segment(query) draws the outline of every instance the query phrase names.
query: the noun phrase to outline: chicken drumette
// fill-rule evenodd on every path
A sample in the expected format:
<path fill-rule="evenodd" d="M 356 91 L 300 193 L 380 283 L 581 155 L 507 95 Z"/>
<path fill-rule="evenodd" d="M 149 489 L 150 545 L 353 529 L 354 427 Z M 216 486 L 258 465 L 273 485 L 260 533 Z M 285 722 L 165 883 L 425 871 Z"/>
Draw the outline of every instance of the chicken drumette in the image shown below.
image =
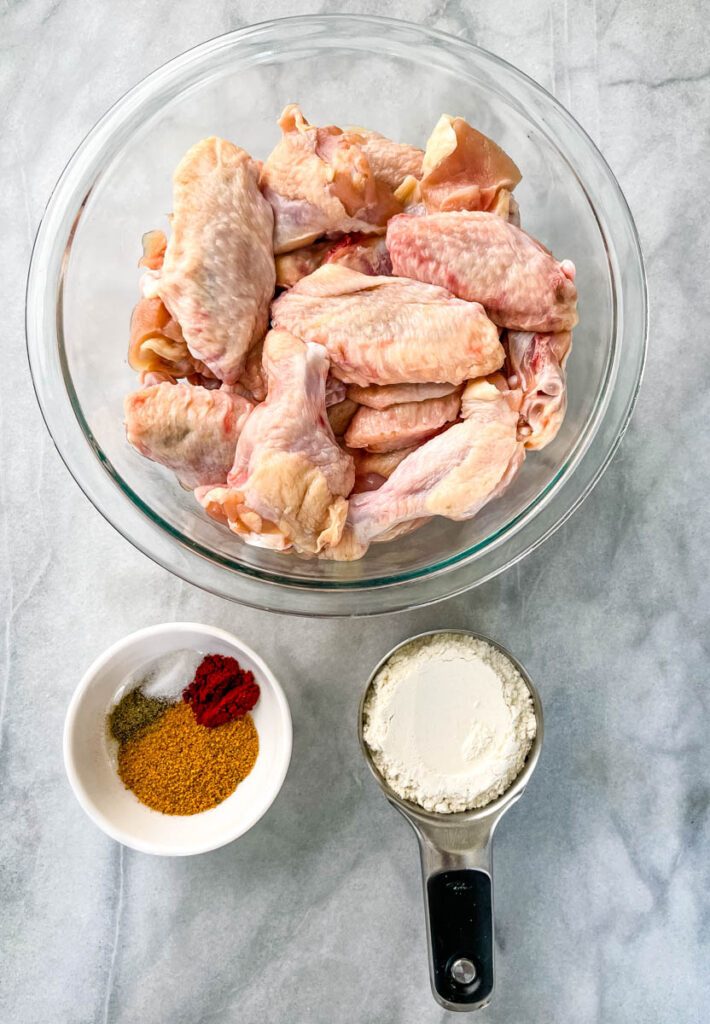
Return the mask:
<path fill-rule="evenodd" d="M 240 437 L 233 466 L 224 486 L 200 489 L 196 495 L 208 512 L 223 521 L 252 544 L 284 550 L 291 548 L 315 555 L 326 546 L 338 544 L 347 512 L 347 497 L 354 483 L 354 461 L 336 442 L 326 415 L 325 390 L 328 367 L 327 354 L 321 345 L 303 342 L 285 330 L 271 330 L 264 343 L 264 361 L 268 382 L 267 399 L 254 410 Z"/>

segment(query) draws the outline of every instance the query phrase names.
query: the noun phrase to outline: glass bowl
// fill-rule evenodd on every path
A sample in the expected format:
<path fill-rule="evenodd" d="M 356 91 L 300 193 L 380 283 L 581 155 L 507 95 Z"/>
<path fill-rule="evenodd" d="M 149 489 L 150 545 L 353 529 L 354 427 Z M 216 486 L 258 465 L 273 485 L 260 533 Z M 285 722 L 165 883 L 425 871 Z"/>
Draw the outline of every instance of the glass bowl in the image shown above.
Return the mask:
<path fill-rule="evenodd" d="M 608 166 L 580 126 L 545 90 L 508 64 L 469 43 L 426 28 L 384 18 L 315 15 L 268 22 L 206 42 L 158 69 L 118 102 L 85 139 L 61 177 L 39 229 L 30 268 L 27 299 L 27 339 L 34 384 L 47 425 L 66 465 L 97 509 L 133 544 L 173 573 L 212 592 L 252 606 L 311 615 L 366 614 L 427 604 L 480 583 L 522 558 L 555 530 L 583 500 L 611 458 L 630 416 L 641 377 L 646 347 L 646 290 L 638 238 L 626 202 Z M 207 516 L 167 470 L 140 457 L 125 440 L 122 401 L 138 382 L 126 359 L 129 317 L 137 297 L 142 233 L 168 224 L 172 171 L 185 151 L 201 137 L 221 134 L 263 160 L 281 135 L 275 121 L 288 102 L 298 102 L 313 123 L 364 124 L 397 140 L 423 145 L 441 112 L 464 116 L 501 145 L 523 170 L 523 180 L 517 191 L 523 226 L 557 255 L 576 263 L 580 321 L 568 367 L 568 412 L 556 440 L 540 453 L 531 452 L 512 487 L 467 523 L 438 520 L 393 543 L 373 545 L 364 560 L 348 564 L 306 559 L 250 547 Z"/>

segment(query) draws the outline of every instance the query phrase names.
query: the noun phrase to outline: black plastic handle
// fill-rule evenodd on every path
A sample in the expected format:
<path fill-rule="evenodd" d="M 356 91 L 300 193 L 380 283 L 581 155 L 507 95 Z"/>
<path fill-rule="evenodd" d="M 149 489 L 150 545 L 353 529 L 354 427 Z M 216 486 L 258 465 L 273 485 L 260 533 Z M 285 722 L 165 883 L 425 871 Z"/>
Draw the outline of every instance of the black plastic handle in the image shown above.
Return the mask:
<path fill-rule="evenodd" d="M 488 1002 L 494 987 L 492 894 L 492 877 L 485 871 L 473 869 L 460 869 L 440 872 L 429 877 L 427 883 L 427 904 L 433 980 L 435 991 L 442 1001 L 462 1007 L 474 1009 Z"/>

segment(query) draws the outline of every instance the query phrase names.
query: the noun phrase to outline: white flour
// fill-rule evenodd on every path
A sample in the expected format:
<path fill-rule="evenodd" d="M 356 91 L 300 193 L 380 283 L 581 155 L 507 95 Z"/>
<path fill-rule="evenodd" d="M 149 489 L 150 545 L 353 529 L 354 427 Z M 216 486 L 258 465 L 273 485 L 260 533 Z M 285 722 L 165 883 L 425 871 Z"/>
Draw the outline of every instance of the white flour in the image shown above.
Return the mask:
<path fill-rule="evenodd" d="M 396 793 L 430 811 L 455 812 L 484 806 L 506 791 L 522 770 L 536 732 L 536 722 L 530 693 L 518 671 L 504 655 L 483 641 L 464 635 L 442 633 L 416 640 L 393 655 L 375 677 L 364 705 L 364 737 L 378 769 Z"/>

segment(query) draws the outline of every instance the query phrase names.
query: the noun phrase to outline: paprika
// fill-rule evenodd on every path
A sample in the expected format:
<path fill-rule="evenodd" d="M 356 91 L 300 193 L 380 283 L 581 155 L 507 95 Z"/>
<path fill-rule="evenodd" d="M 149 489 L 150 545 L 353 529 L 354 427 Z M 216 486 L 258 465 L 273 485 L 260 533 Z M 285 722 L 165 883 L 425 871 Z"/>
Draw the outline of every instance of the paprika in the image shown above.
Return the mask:
<path fill-rule="evenodd" d="M 183 692 L 183 700 L 189 704 L 196 719 L 199 724 L 212 728 L 242 717 L 253 708 L 259 699 L 260 691 L 251 671 L 242 670 L 236 658 L 215 654 L 211 654 L 206 656 L 198 667 L 193 681 Z"/>

